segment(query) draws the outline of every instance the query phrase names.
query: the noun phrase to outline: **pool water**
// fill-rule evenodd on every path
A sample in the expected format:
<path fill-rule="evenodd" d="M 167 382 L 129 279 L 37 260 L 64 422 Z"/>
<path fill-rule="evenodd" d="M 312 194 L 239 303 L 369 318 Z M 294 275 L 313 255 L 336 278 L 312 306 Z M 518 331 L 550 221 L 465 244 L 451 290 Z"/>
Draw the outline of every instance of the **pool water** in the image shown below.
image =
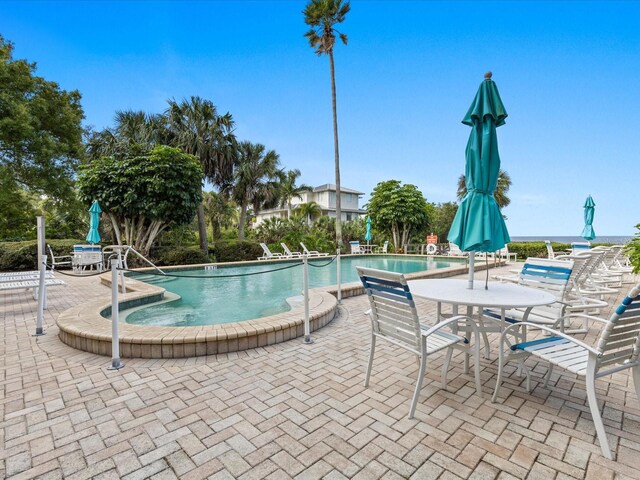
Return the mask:
<path fill-rule="evenodd" d="M 220 267 L 214 270 L 200 268 L 176 271 L 182 278 L 166 277 L 144 274 L 131 274 L 132 278 L 160 286 L 170 292 L 179 295 L 181 299 L 147 306 L 131 312 L 124 318 L 127 323 L 143 325 L 174 326 L 193 326 L 219 324 L 259 318 L 291 310 L 286 298 L 302 295 L 302 265 L 281 269 L 293 265 L 290 261 L 281 263 L 255 264 L 244 266 Z M 438 260 L 431 258 L 366 255 L 368 256 L 341 257 L 341 283 L 359 282 L 355 266 L 360 266 L 404 273 L 410 273 L 458 265 L 465 260 L 455 259 Z M 309 261 L 309 288 L 336 285 L 336 262 L 329 263 L 332 259 L 319 257 Z M 227 278 L 221 276 L 263 272 L 277 269 L 281 270 L 247 276 Z M 189 276 L 210 276 L 210 278 L 189 278 Z"/>

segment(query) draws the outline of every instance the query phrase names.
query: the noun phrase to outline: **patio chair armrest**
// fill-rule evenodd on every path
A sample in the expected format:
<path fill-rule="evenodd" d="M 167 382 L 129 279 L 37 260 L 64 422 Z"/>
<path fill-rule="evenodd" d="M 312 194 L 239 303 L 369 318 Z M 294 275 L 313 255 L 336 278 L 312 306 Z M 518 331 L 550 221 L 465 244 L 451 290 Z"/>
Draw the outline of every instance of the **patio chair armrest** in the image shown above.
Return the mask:
<path fill-rule="evenodd" d="M 553 325 L 553 327 L 557 327 L 562 321 L 563 323 L 565 319 L 578 318 L 596 321 L 606 324 L 610 322 L 605 319 L 587 314 L 573 313 L 559 317 Z"/>
<path fill-rule="evenodd" d="M 504 339 L 511 329 L 517 328 L 521 326 L 528 326 L 542 330 L 551 334 L 554 336 L 560 337 L 573 343 L 578 346 L 585 349 L 598 357 L 602 354 L 597 350 L 591 346 L 571 336 L 557 330 L 539 324 L 528 322 L 520 322 L 509 326 L 502 332 L 500 339 L 501 345 L 504 341 Z"/>
<path fill-rule="evenodd" d="M 462 320 L 466 321 L 473 332 L 477 334 L 477 326 L 471 317 L 463 315 L 458 315 L 451 317 L 444 321 L 438 323 L 427 330 L 422 332 L 422 337 L 427 337 L 432 334 L 446 326 L 452 323 Z"/>

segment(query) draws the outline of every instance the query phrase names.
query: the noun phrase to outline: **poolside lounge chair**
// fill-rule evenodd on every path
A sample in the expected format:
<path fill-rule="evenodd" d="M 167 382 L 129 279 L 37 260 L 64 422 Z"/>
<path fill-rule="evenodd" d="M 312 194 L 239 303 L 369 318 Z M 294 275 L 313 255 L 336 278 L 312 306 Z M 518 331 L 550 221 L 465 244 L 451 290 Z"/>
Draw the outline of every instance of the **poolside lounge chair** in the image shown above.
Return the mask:
<path fill-rule="evenodd" d="M 591 249 L 591 243 L 589 242 L 572 242 L 571 244 L 571 248 L 572 250 L 571 254 L 578 254 L 584 252 L 585 252 Z"/>
<path fill-rule="evenodd" d="M 554 252 L 552 245 L 550 241 L 546 240 L 547 241 L 544 241 L 547 251 L 548 257 L 548 259 L 553 259 L 557 257 L 559 255 L 564 255 L 564 253 Z"/>
<path fill-rule="evenodd" d="M 279 259 L 283 259 L 283 255 L 280 253 L 272 253 L 269 248 L 265 243 L 260 243 L 261 248 L 262 247 L 264 254 L 262 257 L 257 257 L 258 260 Z"/>
<path fill-rule="evenodd" d="M 288 258 L 299 258 L 303 255 L 299 252 L 292 252 L 284 242 L 279 243 L 283 249 L 284 253 L 284 256 Z"/>
<path fill-rule="evenodd" d="M 39 279 L 34 279 L 30 278 L 28 279 L 21 279 L 13 281 L 6 281 L 0 282 L 0 291 L 21 290 L 19 289 L 32 290 L 33 298 L 37 300 L 37 296 L 39 285 Z M 45 285 L 48 287 L 53 286 L 66 285 L 64 281 L 49 276 L 45 276 Z"/>
<path fill-rule="evenodd" d="M 376 253 L 380 253 L 387 254 L 388 252 L 388 247 L 389 241 L 385 241 L 381 247 L 377 247 L 376 252 Z"/>
<path fill-rule="evenodd" d="M 420 322 L 415 304 L 404 276 L 398 273 L 359 267 L 356 268 L 369 299 L 370 309 L 368 313 L 372 325 L 371 346 L 364 384 L 366 388 L 369 384 L 377 338 L 385 340 L 416 355 L 420 367 L 413 397 L 411 401 L 408 418 L 413 418 L 426 370 L 427 357 L 441 350 L 448 349 L 442 371 L 442 388 L 446 388 L 447 376 L 451 355 L 451 349 L 455 348 L 474 353 L 475 363 L 475 380 L 477 393 L 482 396 L 479 369 L 479 336 L 477 327 L 472 320 L 464 316 L 454 316 L 431 327 Z M 474 347 L 470 345 L 465 337 L 457 335 L 443 328 L 450 328 L 456 322 L 465 322 L 474 334 Z"/>
<path fill-rule="evenodd" d="M 508 245 L 506 245 L 501 249 L 499 250 L 494 253 L 495 259 L 498 261 L 502 259 L 506 259 L 506 263 L 510 263 L 512 258 L 514 262 L 517 262 L 517 253 L 510 253 L 508 247 Z"/>
<path fill-rule="evenodd" d="M 303 250 L 303 254 L 304 253 L 308 256 L 328 256 L 328 253 L 322 253 L 318 251 L 313 250 L 313 251 L 308 250 L 304 243 L 300 242 L 300 244 Z"/>
<path fill-rule="evenodd" d="M 599 338 L 594 347 L 553 328 L 526 323 L 520 324 L 535 326 L 554 336 L 517 344 L 510 344 L 508 334 L 519 325 L 510 326 L 501 334 L 498 375 L 496 386 L 492 399 L 495 403 L 499 393 L 505 362 L 514 357 L 520 358 L 532 355 L 549 363 L 549 368 L 544 379 L 544 387 L 547 388 L 554 365 L 566 370 L 573 374 L 585 377 L 588 404 L 603 455 L 609 459 L 613 458 L 608 442 L 596 396 L 596 379 L 631 367 L 636 397 L 640 400 L 640 323 L 640 284 L 637 284 L 608 319 L 580 314 L 570 314 L 569 317 L 576 317 L 599 322 L 603 325 Z M 526 384 L 527 392 L 531 390 L 529 370 L 523 365 L 526 376 Z M 564 324 L 564 319 L 559 319 L 558 324 Z"/>
<path fill-rule="evenodd" d="M 71 267 L 72 263 L 72 255 L 60 255 L 56 256 L 53 252 L 51 247 L 48 243 L 47 247 L 51 261 L 51 268 L 53 271 L 57 267 L 63 266 L 67 266 Z"/>
<path fill-rule="evenodd" d="M 449 242 L 449 250 L 447 254 L 449 256 L 466 256 L 469 254 L 466 252 L 462 252 L 459 247 L 455 244 Z"/>
<path fill-rule="evenodd" d="M 363 252 L 361 248 L 360 247 L 360 242 L 358 241 L 349 241 L 351 250 L 350 253 L 353 254 L 362 254 Z"/>

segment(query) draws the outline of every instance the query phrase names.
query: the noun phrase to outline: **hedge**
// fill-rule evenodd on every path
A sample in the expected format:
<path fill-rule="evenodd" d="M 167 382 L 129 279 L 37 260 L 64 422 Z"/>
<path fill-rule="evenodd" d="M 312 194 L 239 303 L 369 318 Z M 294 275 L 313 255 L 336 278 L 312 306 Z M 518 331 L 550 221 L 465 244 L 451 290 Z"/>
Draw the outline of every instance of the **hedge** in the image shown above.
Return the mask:
<path fill-rule="evenodd" d="M 509 253 L 516 253 L 519 261 L 523 261 L 529 257 L 547 258 L 548 256 L 546 246 L 544 242 L 512 242 L 508 244 Z M 564 254 L 571 250 L 571 244 L 555 242 L 551 242 L 554 252 L 557 253 Z M 604 245 L 612 245 L 610 244 L 599 244 L 595 243 L 591 246 Z"/>
<path fill-rule="evenodd" d="M 14 271 L 37 270 L 37 240 L 28 240 L 19 242 L 0 242 L 0 271 Z M 55 255 L 70 255 L 73 250 L 73 245 L 87 243 L 83 240 L 71 239 L 50 239 L 47 242 L 51 247 Z"/>

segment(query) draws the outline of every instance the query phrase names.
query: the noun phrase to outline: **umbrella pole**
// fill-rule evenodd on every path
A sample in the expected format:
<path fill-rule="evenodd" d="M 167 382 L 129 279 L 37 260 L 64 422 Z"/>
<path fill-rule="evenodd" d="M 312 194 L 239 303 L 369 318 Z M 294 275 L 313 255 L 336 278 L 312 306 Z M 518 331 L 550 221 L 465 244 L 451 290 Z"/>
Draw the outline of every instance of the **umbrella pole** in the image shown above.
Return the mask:
<path fill-rule="evenodd" d="M 474 280 L 475 256 L 475 251 L 471 251 L 470 253 L 469 251 L 469 272 L 468 285 L 468 289 L 473 289 Z"/>

